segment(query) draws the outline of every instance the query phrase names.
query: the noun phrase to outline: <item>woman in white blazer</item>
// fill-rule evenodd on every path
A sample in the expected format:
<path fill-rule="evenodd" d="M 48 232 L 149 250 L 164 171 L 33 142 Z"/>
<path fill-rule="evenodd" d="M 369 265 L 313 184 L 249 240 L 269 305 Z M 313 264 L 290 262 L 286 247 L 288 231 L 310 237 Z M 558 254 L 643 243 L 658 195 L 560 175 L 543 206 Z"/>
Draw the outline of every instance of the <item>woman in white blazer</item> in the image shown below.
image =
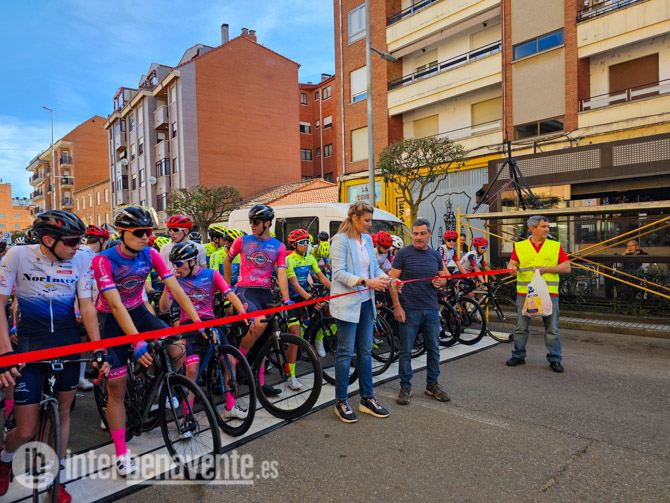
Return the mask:
<path fill-rule="evenodd" d="M 350 206 L 347 217 L 332 240 L 331 247 L 332 280 L 331 295 L 358 292 L 330 300 L 330 313 L 336 319 L 338 334 L 338 345 L 335 361 L 336 385 L 336 414 L 343 422 L 357 422 L 357 417 L 348 403 L 347 387 L 349 380 L 349 370 L 354 350 L 356 347 L 358 375 L 361 399 L 359 407 L 360 412 L 368 413 L 376 417 L 386 417 L 390 414 L 373 397 L 371 358 L 373 323 L 376 314 L 373 290 L 384 290 L 389 287 L 390 279 L 380 268 L 374 252 L 372 240 L 368 233 L 372 223 L 373 207 L 366 202 L 357 202 Z"/>

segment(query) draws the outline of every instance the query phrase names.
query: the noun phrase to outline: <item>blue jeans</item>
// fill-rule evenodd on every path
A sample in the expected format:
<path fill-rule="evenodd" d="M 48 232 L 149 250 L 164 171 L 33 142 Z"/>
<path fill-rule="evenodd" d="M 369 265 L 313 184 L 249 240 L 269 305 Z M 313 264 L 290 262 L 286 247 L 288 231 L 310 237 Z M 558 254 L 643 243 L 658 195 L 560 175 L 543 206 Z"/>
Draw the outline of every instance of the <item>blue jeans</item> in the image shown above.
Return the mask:
<path fill-rule="evenodd" d="M 349 382 L 349 371 L 355 347 L 357 358 L 357 366 L 360 394 L 363 399 L 373 398 L 373 388 L 371 358 L 373 328 L 372 307 L 372 299 L 361 303 L 360 319 L 358 323 L 347 322 L 336 319 L 338 342 L 335 360 L 336 400 L 341 401 L 347 400 L 347 389 Z"/>
<path fill-rule="evenodd" d="M 411 387 L 411 380 L 413 373 L 411 362 L 411 354 L 418 332 L 422 333 L 427 354 L 427 384 L 437 383 L 440 372 L 439 334 L 441 329 L 438 309 L 429 309 L 425 310 L 415 309 L 405 309 L 405 315 L 406 319 L 405 323 L 400 323 L 399 375 L 401 386 Z"/>
<path fill-rule="evenodd" d="M 561 355 L 561 346 L 558 327 L 559 313 L 559 297 L 553 295 L 552 300 L 552 314 L 546 317 L 542 317 L 545 329 L 545 344 L 548 350 L 546 357 L 549 362 L 560 362 L 562 358 Z M 513 334 L 514 340 L 514 349 L 512 352 L 512 356 L 520 359 L 524 359 L 526 355 L 526 345 L 529 334 L 529 328 L 530 318 L 526 316 L 522 316 L 523 305 L 525 300 L 525 296 L 517 296 L 516 303 L 517 323 Z"/>

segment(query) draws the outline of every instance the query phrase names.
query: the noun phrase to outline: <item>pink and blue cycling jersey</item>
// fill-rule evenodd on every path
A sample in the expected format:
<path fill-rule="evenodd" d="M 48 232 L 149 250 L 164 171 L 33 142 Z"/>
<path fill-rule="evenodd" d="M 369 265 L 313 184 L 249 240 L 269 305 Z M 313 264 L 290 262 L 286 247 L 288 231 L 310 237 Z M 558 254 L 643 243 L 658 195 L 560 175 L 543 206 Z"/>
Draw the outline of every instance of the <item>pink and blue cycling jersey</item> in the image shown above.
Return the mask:
<path fill-rule="evenodd" d="M 271 279 L 274 267 L 285 267 L 286 248 L 283 243 L 272 237 L 264 241 L 254 235 L 247 235 L 236 238 L 228 252 L 228 256 L 232 259 L 241 254 L 240 271 L 237 286 L 241 287 L 272 288 Z"/>
<path fill-rule="evenodd" d="M 201 319 L 215 318 L 213 307 L 214 294 L 220 290 L 224 297 L 233 290 L 225 281 L 218 271 L 201 268 L 195 276 L 179 277 L 177 278 L 180 285 L 185 292 L 189 297 Z M 180 318 L 180 324 L 191 319 L 182 308 Z"/>
<path fill-rule="evenodd" d="M 154 248 L 146 247 L 135 257 L 130 257 L 123 254 L 118 246 L 107 250 L 97 255 L 92 262 L 93 271 L 100 293 L 113 288 L 118 290 L 123 304 L 126 309 L 131 309 L 143 304 L 142 294 L 145 287 L 145 281 L 153 267 L 162 279 L 173 276 L 158 252 Z M 103 295 L 99 295 L 95 306 L 99 311 L 112 312 Z"/>

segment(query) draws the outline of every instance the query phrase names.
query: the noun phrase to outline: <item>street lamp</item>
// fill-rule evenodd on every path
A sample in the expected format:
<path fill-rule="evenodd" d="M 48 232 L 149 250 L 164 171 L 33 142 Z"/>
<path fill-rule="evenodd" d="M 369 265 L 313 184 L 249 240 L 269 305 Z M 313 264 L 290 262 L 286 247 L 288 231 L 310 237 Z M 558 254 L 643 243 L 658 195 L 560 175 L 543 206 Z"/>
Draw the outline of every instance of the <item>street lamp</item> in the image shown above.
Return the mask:
<path fill-rule="evenodd" d="M 397 58 L 386 52 L 376 49 L 371 46 L 370 14 L 370 0 L 365 0 L 366 32 L 366 62 L 367 84 L 367 109 L 368 143 L 368 180 L 369 201 L 374 209 L 376 200 L 375 185 L 375 177 L 373 131 L 372 79 L 371 62 L 371 52 L 373 51 L 380 55 L 385 61 L 396 62 Z"/>
<path fill-rule="evenodd" d="M 55 210 L 56 208 L 56 197 L 57 199 L 56 190 L 55 160 L 54 143 L 54 112 L 51 108 L 44 106 L 41 107 L 51 112 L 51 154 L 52 160 L 51 164 L 52 178 L 53 189 L 52 198 L 52 203 Z"/>

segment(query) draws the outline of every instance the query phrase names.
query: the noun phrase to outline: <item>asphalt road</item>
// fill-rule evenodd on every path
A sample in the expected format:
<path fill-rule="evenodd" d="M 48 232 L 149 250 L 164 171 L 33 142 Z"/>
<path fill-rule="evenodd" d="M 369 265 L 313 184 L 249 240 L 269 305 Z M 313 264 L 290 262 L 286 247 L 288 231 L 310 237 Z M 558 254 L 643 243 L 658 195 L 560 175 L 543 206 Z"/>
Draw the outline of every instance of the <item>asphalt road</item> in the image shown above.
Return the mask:
<path fill-rule="evenodd" d="M 397 379 L 374 388 L 376 397 L 392 412 L 387 420 L 360 415 L 358 424 L 345 424 L 336 419 L 330 406 L 238 448 L 236 453 L 253 456 L 252 485 L 198 486 L 153 485 L 124 499 L 129 502 L 240 501 L 439 501 L 477 502 L 481 501 L 596 502 L 661 502 L 670 500 L 670 340 L 564 330 L 562 334 L 565 374 L 555 374 L 548 368 L 541 334 L 530 338 L 527 365 L 509 369 L 503 364 L 510 354 L 509 345 L 500 345 L 443 365 L 440 381 L 452 396 L 451 403 L 440 403 L 424 395 L 425 371 L 415 374 L 412 404 L 405 406 L 396 405 Z M 275 467 L 277 472 L 263 472 L 262 467 Z"/>

